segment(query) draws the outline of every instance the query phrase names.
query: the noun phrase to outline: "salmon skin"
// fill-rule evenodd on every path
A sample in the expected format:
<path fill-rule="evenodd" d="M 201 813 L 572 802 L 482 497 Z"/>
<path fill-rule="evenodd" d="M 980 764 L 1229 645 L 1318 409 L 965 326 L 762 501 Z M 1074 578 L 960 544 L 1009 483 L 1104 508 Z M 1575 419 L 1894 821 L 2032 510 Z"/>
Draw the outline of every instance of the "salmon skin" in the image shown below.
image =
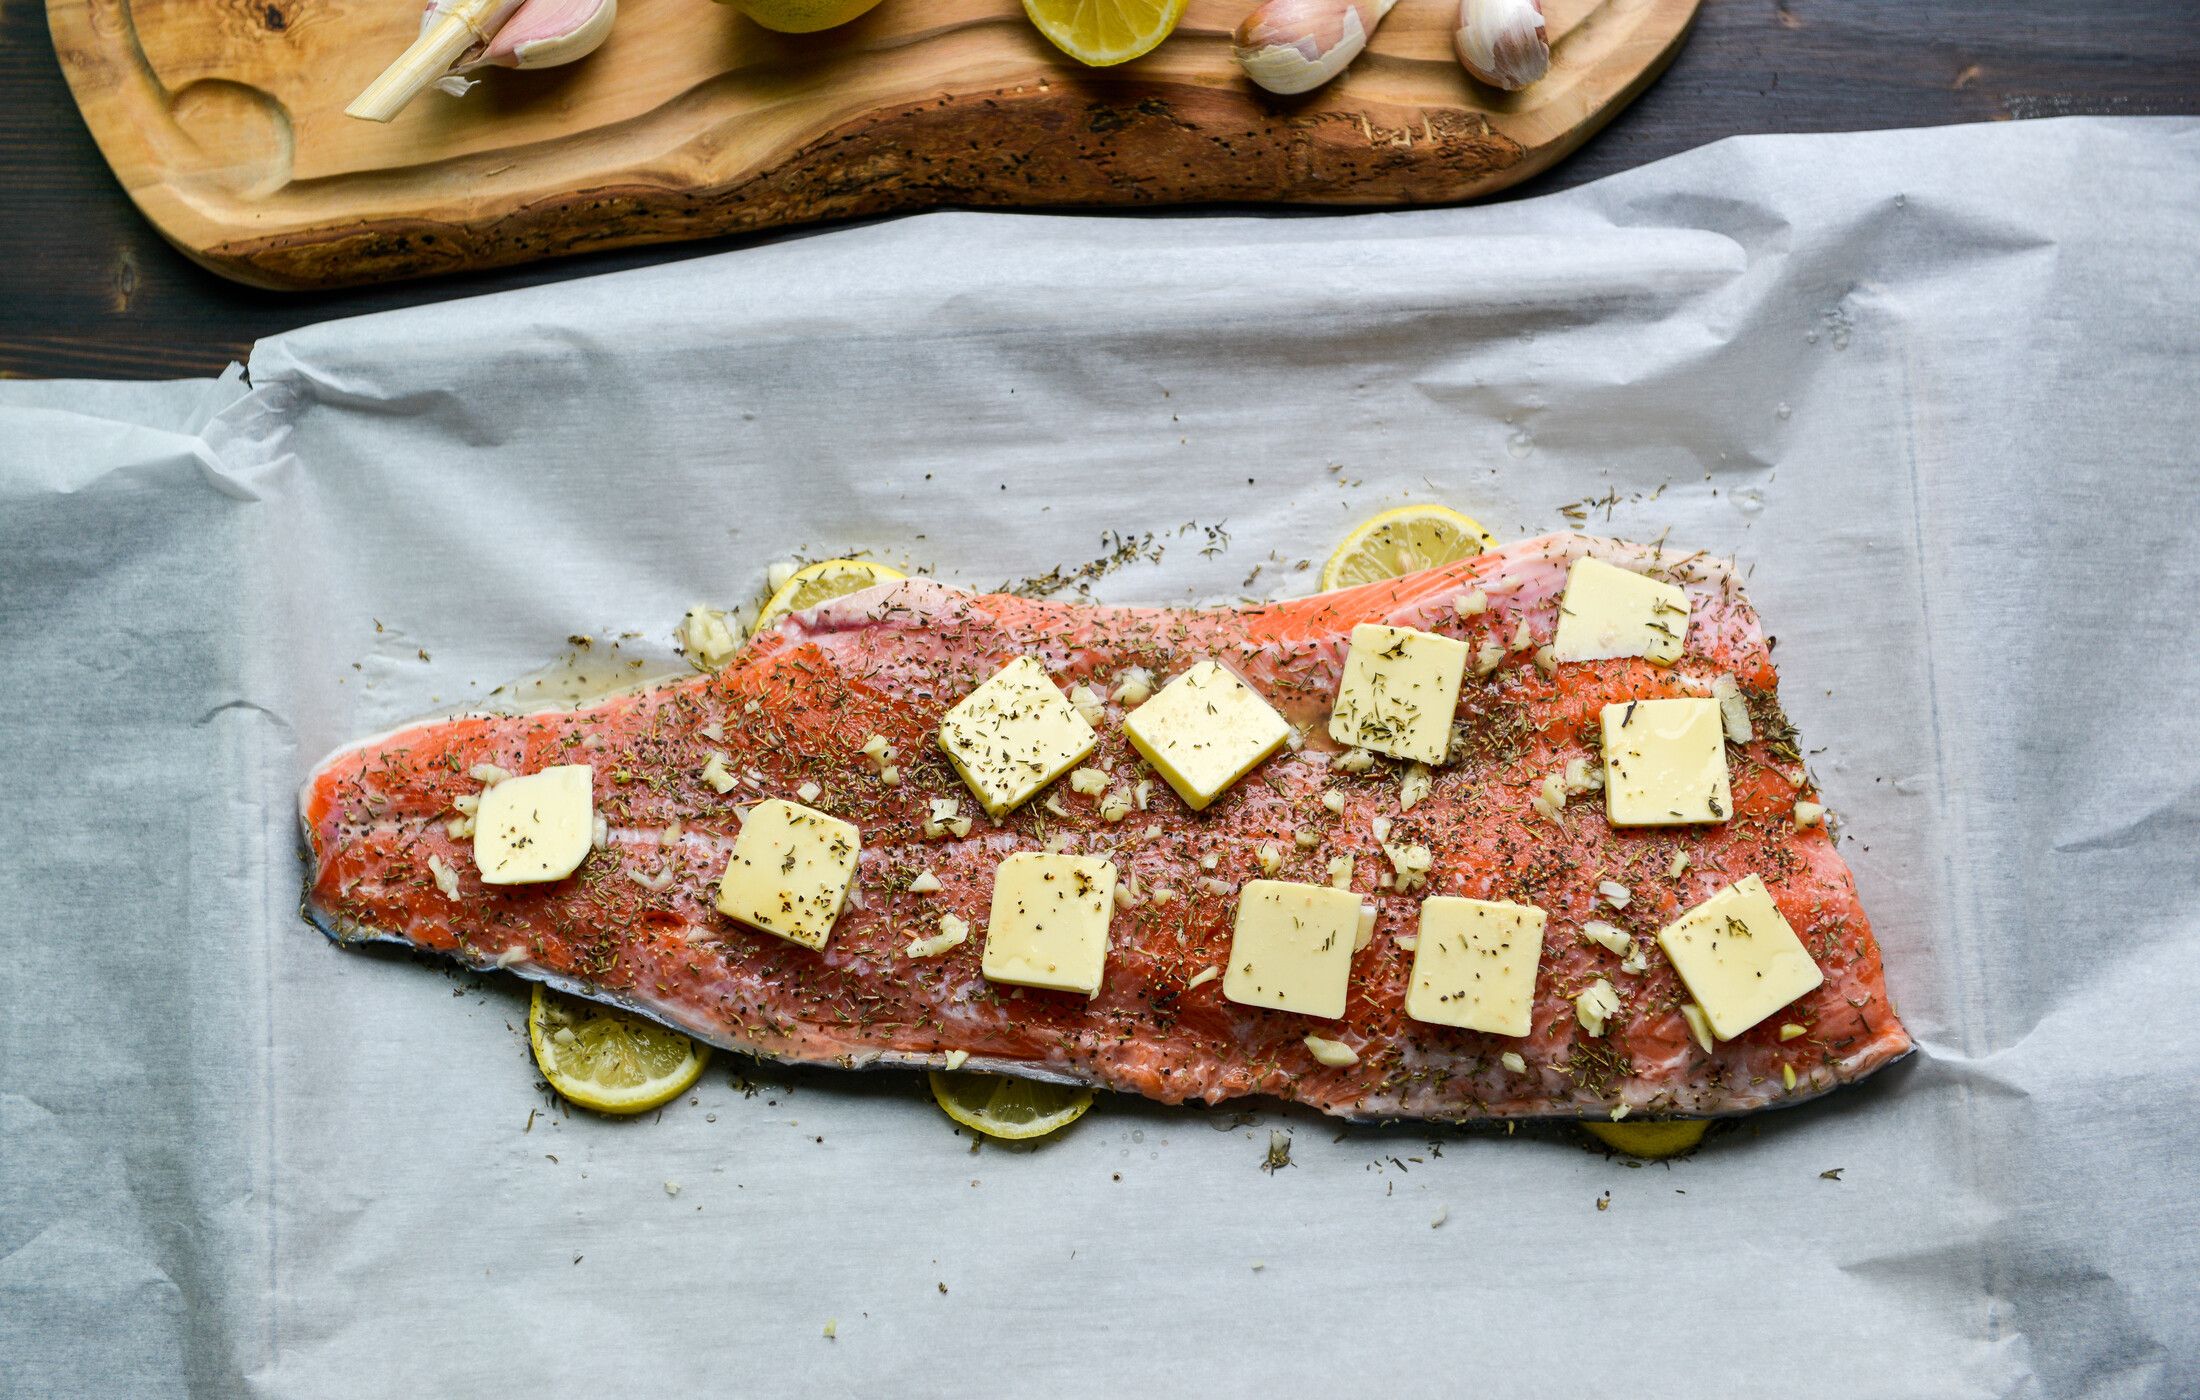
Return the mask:
<path fill-rule="evenodd" d="M 439 719 L 340 750 L 314 770 L 300 796 L 311 865 L 305 913 L 336 941 L 397 941 L 481 968 L 501 968 L 650 1017 L 724 1049 L 810 1064 L 968 1067 L 1138 1093 L 1170 1104 L 1268 1094 L 1344 1117 L 1440 1119 L 1728 1115 L 1796 1102 L 1872 1073 L 1912 1048 L 1885 992 L 1881 953 L 1826 826 L 1797 826 L 1795 804 L 1817 798 L 1780 707 L 1768 643 L 1726 562 L 1578 535 L 1552 535 L 1392 581 L 1266 606 L 1187 611 L 1083 605 L 968 593 L 922 579 L 885 584 L 779 620 L 724 669 L 571 711 Z M 1544 779 L 1578 757 L 1598 766 L 1600 707 L 1630 699 L 1709 694 L 1721 675 L 1739 682 L 1755 737 L 1729 749 L 1733 818 L 1719 826 L 1614 829 L 1593 793 L 1551 818 L 1532 806 Z M 942 714 L 1011 658 L 1036 656 L 1065 691 L 1087 684 L 1107 698 L 1093 764 L 1146 799 L 1115 823 L 1064 780 L 998 822 L 987 819 L 934 742 Z M 1346 771 L 1325 727 L 1354 623 L 1414 626 L 1504 653 L 1489 675 L 1468 674 L 1455 717 L 1453 761 L 1435 770 L 1428 796 L 1401 812 L 1402 764 Z M 1333 1022 L 1225 1001 L 1220 980 L 1239 886 L 1261 876 L 1324 885 L 1336 856 L 1353 857 L 1352 887 L 1377 909 L 1373 935 L 1353 957 L 1346 1015 Z M 1820 987 L 1733 1040 L 1701 1050 L 1679 1010 L 1688 994 L 1652 939 L 1675 916 L 1750 873 L 1761 876 L 1824 976 Z M 1306 734 L 1195 814 L 1129 748 L 1113 692 L 1134 666 L 1162 681 L 1207 658 L 1234 669 Z M 1013 851 L 1108 854 L 1121 874 L 1103 986 L 1096 998 L 989 984 L 979 966 L 995 866 Z M 1434 893 L 1519 902 L 1549 911 L 1529 1036 L 1507 1037 L 1420 1023 L 1402 1011 L 1421 899 Z M 747 928 L 715 912 L 714 897 L 745 809 L 768 796 L 801 801 L 858 825 L 863 847 L 849 902 L 821 952 Z M 453 800 L 481 791 L 477 764 L 523 773 L 574 762 L 591 764 L 601 840 L 570 879 L 524 887 L 481 884 Z M 1669 669 L 1636 658 L 1539 668 L 1571 562 L 1588 555 L 1680 584 L 1692 603 L 1685 655 Z M 1392 892 L 1376 820 L 1434 856 L 1424 888 Z M 1571 999 L 1601 977 L 1621 998 L 1601 1037 L 1584 1030 Z M 951 913 L 970 923 L 970 939 L 937 957 L 908 956 Z M 1634 935 L 1639 972 L 1579 930 L 1592 920 Z M 951 797 L 973 821 L 965 837 L 932 823 L 931 799 Z M 876 735 L 893 745 L 900 781 L 888 784 L 863 746 Z M 1317 1062 L 1308 1034 L 1353 1046 L 1357 1064 Z M 735 785 L 722 794 L 702 776 L 714 753 Z M 928 870 L 938 891 L 908 890 Z"/>

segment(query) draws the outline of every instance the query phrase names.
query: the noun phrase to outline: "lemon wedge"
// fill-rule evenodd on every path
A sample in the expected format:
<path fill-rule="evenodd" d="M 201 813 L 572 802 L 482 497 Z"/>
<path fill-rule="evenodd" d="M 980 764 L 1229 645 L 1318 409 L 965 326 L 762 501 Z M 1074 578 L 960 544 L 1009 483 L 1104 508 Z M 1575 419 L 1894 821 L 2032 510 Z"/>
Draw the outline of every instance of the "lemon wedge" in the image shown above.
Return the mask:
<path fill-rule="evenodd" d="M 1091 1090 L 1031 1081 L 1008 1076 L 972 1072 L 929 1071 L 928 1080 L 935 1103 L 957 1123 L 992 1137 L 1009 1140 L 1024 1140 L 1042 1137 L 1074 1122 L 1090 1108 L 1094 1097 Z"/>
<path fill-rule="evenodd" d="M 581 1106 L 608 1114 L 631 1115 L 660 1106 L 692 1087 L 708 1062 L 710 1049 L 685 1035 L 637 1017 L 569 997 L 536 984 L 528 1016 L 529 1037 L 540 1072 L 560 1095 Z"/>
<path fill-rule="evenodd" d="M 1022 0 L 1027 17 L 1053 45 L 1087 66 L 1110 66 L 1138 58 L 1158 46 L 1174 30 L 1185 11 L 1188 0 Z"/>
<path fill-rule="evenodd" d="M 1324 565 L 1320 582 L 1326 591 L 1395 578 L 1433 566 L 1475 556 L 1497 546 L 1497 540 L 1475 519 L 1443 505 L 1423 504 L 1389 509 L 1362 522 L 1338 545 Z"/>
<path fill-rule="evenodd" d="M 880 0 L 729 0 L 762 27 L 783 33 L 810 33 L 835 27 L 852 21 L 876 6 Z"/>
<path fill-rule="evenodd" d="M 1639 1158 L 1656 1159 L 1675 1156 L 1695 1148 L 1703 1139 L 1709 1126 L 1708 1120 L 1672 1120 L 1637 1123 L 1586 1121 L 1581 1124 L 1584 1129 L 1613 1149 Z"/>
<path fill-rule="evenodd" d="M 884 582 L 906 578 L 905 574 L 889 566 L 865 560 L 834 559 L 807 566 L 797 571 L 769 599 L 757 619 L 754 630 L 759 632 L 785 615 Z"/>

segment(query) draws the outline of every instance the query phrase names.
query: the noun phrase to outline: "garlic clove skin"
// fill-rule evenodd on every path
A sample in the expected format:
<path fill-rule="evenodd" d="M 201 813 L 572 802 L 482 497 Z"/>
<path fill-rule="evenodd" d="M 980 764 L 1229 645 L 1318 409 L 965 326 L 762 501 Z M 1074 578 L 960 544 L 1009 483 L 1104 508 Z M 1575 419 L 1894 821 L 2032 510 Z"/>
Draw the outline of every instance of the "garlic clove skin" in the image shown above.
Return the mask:
<path fill-rule="evenodd" d="M 1313 90 L 1337 76 L 1364 50 L 1371 34 L 1396 0 L 1267 0 L 1243 19 L 1233 37 L 1233 54 L 1253 83 L 1278 95 L 1293 95 Z"/>
<path fill-rule="evenodd" d="M 1518 91 L 1541 78 L 1549 71 L 1550 51 L 1541 0 L 1461 0 L 1459 25 L 1454 34 L 1455 49 L 1463 66 L 1475 79 L 1504 91 Z"/>
<path fill-rule="evenodd" d="M 618 0 L 527 0 L 494 34 L 477 63 L 520 69 L 546 68 L 572 62 L 597 50 L 609 34 L 616 18 Z"/>

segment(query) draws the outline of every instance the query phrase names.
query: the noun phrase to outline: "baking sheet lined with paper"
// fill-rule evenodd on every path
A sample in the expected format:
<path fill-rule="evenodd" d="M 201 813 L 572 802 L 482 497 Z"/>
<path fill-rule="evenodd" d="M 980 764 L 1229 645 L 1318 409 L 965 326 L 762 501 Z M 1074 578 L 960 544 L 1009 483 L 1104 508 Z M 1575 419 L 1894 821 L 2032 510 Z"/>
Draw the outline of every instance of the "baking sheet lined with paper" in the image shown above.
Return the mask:
<path fill-rule="evenodd" d="M 22 1389 L 464 1392 L 540 1383 L 1108 1394 L 1141 1383 L 1236 1394 L 1314 1379 L 1341 1393 L 1573 1393 L 1621 1370 L 1646 1393 L 1934 1394 L 2189 1390 L 2195 1349 L 2179 1163 L 2194 1146 L 2193 1035 L 2172 996 L 2194 927 L 2192 758 L 2130 736 L 2170 733 L 2194 684 L 2190 358 L 2200 333 L 2188 248 L 2200 126 L 2084 121 L 1871 136 L 1737 140 L 1554 198 L 1488 209 L 1340 220 L 1111 223 L 935 215 L 658 269 L 295 332 L 257 347 L 246 386 L 5 385 L 6 781 L 0 1137 L 0 1344 Z M 715 1062 L 690 1097 L 628 1123 L 561 1111 L 535 1087 L 516 984 L 330 945 L 300 920 L 295 782 L 338 743 L 483 694 L 590 634 L 660 658 L 691 603 L 748 597 L 776 559 L 857 552 L 977 588 L 1041 576 L 1141 541 L 1137 563 L 1092 574 L 1097 599 L 1165 603 L 1302 592 L 1331 541 L 1372 510 L 1414 498 L 1457 503 L 1511 539 L 1571 525 L 1734 555 L 1777 645 L 1784 692 L 1885 951 L 1889 991 L 1922 1052 L 1863 1085 L 1719 1135 L 1685 1161 L 1632 1169 L 1555 1132 L 1340 1126 L 1262 1101 L 1244 1117 L 1114 1099 L 1037 1149 L 971 1148 L 907 1079 Z M 1319 267 L 1282 297 L 1244 268 Z"/>

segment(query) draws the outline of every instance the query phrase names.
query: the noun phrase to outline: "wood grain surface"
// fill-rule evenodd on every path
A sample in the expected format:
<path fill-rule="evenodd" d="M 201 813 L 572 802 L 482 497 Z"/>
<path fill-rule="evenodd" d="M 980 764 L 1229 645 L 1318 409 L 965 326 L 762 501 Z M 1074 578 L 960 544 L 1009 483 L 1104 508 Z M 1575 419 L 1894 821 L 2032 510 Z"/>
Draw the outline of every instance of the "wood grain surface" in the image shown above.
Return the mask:
<path fill-rule="evenodd" d="M 1366 205 L 1460 201 L 1530 176 L 1568 154 L 1665 67 L 1701 0 L 1546 0 L 1553 69 L 1527 91 L 1510 95 L 1471 81 L 1452 55 L 1455 0 L 1415 0 L 1396 9 L 1346 75 L 1301 98 L 1273 99 L 1240 75 L 1228 39 L 1248 0 L 1192 0 L 1174 35 L 1151 55 L 1117 67 L 1088 71 L 1050 48 L 1012 0 L 890 0 L 829 34 L 786 36 L 760 28 L 732 7 L 693 0 L 626 0 L 610 42 L 584 62 L 550 71 L 492 72 L 465 98 L 426 93 L 387 125 L 347 118 L 342 107 L 411 36 L 418 6 L 401 0 L 47 0 L 55 47 L 95 140 L 142 211 L 185 253 L 225 276 L 276 289 L 348 284 L 491 267 L 568 253 L 935 206 L 1149 206 L 1230 200 Z"/>
<path fill-rule="evenodd" d="M 1821 131 L 2065 115 L 2200 113 L 2200 7 L 2189 0 L 2131 0 L 2110 10 L 2067 0 L 2005 0 L 1990 6 L 1955 0 L 1709 0 L 1669 72 L 1580 152 L 1498 198 L 1547 193 L 1731 134 L 1778 130 Z M 486 272 L 310 294 L 263 292 L 225 281 L 184 259 L 139 215 L 102 160 L 67 92 L 38 0 L 0 0 L 0 375 L 154 377 L 213 373 L 262 336 L 305 323 L 738 247 L 782 234 L 720 237 L 697 243 L 598 253 Z M 200 0 L 250 10 L 241 0 Z"/>

